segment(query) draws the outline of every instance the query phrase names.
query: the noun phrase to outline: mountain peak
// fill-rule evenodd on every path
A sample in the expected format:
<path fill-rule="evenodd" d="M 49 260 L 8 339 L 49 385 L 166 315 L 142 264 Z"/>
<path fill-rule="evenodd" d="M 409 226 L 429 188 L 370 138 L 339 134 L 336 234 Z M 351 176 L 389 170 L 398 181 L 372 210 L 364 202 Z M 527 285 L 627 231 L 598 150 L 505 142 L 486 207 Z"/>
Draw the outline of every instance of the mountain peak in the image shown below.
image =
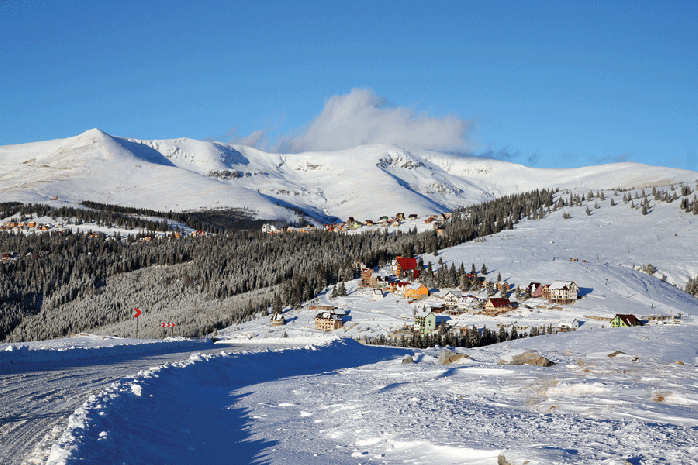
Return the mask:
<path fill-rule="evenodd" d="M 81 134 L 81 136 L 109 136 L 109 135 L 100 129 L 96 128 L 94 128 L 88 130 Z"/>

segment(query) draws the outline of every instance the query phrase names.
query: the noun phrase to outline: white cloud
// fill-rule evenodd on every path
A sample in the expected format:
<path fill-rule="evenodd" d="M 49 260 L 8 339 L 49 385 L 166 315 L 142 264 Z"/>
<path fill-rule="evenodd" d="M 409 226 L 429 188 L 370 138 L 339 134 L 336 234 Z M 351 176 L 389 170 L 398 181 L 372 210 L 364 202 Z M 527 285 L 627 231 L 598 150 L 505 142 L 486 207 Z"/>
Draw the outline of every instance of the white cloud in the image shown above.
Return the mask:
<path fill-rule="evenodd" d="M 465 151 L 467 147 L 467 136 L 472 123 L 456 116 L 434 117 L 403 107 L 393 107 L 385 105 L 385 100 L 376 95 L 375 91 L 364 89 L 353 89 L 349 94 L 333 96 L 327 101 L 323 110 L 298 136 L 289 136 L 277 142 L 275 150 L 285 152 L 296 152 L 314 150 L 338 150 L 368 144 L 392 144 L 412 148 L 420 148 L 444 151 Z M 257 141 L 264 141 L 263 136 Z"/>

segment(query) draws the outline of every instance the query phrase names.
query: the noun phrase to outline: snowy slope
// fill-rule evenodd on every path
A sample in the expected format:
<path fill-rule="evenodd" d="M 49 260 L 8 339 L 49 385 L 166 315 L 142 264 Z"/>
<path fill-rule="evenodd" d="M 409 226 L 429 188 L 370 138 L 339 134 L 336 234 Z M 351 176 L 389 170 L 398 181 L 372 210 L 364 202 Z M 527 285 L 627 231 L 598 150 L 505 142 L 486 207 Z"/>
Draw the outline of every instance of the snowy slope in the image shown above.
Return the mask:
<path fill-rule="evenodd" d="M 394 146 L 372 145 L 332 152 L 310 152 L 295 154 L 273 154 L 240 145 L 182 139 L 146 141 L 109 136 L 96 128 L 75 137 L 62 140 L 0 147 L 0 201 L 46 202 L 55 196 L 61 201 L 72 203 L 88 200 L 168 210 L 229 206 L 250 208 L 263 218 L 288 218 L 290 213 L 277 205 L 300 207 L 321 221 L 334 217 L 342 218 L 375 219 L 383 215 L 393 216 L 396 212 L 415 213 L 421 216 L 491 199 L 498 196 L 541 188 L 605 188 L 662 185 L 681 181 L 695 183 L 698 172 L 624 163 L 573 169 L 535 169 L 507 162 L 457 156 L 422 150 L 409 150 Z"/>
<path fill-rule="evenodd" d="M 87 463 L 268 463 L 345 464 L 353 463 L 494 464 L 502 454 L 511 464 L 606 463 L 695 463 L 698 393 L 695 368 L 698 350 L 695 327 L 657 327 L 580 332 L 539 337 L 475 349 L 457 349 L 473 358 L 448 367 L 436 363 L 441 348 L 423 350 L 364 347 L 350 340 L 326 341 L 302 348 L 251 353 L 194 355 L 184 362 L 161 365 L 121 380 L 88 399 L 71 417 L 66 428 L 54 441 L 35 451 L 33 462 L 54 464 Z M 557 363 L 554 367 L 502 366 L 498 361 L 524 349 L 535 350 Z M 411 355 L 415 363 L 401 364 L 403 356 Z"/>

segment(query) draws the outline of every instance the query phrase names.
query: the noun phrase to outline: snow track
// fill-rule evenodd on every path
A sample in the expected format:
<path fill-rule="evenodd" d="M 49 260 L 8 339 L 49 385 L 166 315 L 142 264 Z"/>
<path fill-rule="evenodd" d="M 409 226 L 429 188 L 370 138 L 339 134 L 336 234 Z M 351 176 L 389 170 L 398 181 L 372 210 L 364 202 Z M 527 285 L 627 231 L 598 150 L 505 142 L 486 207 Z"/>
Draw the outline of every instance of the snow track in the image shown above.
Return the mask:
<path fill-rule="evenodd" d="M 67 419 L 91 395 L 98 393 L 115 381 L 151 367 L 188 358 L 191 354 L 209 351 L 220 352 L 220 348 L 214 349 L 211 343 L 173 343 L 164 347 L 156 345 L 137 345 L 138 351 L 134 351 L 133 346 L 126 350 L 123 346 L 86 350 L 77 354 L 80 358 L 47 363 L 13 364 L 0 364 L 0 462 L 4 465 L 34 463 L 29 460 L 35 447 L 52 443 L 56 439 L 56 435 L 67 426 Z M 37 358 L 56 351 L 29 351 L 29 358 Z M 101 354 L 96 358 L 87 358 L 89 352 Z M 225 349 L 231 351 L 239 350 L 232 346 Z"/>

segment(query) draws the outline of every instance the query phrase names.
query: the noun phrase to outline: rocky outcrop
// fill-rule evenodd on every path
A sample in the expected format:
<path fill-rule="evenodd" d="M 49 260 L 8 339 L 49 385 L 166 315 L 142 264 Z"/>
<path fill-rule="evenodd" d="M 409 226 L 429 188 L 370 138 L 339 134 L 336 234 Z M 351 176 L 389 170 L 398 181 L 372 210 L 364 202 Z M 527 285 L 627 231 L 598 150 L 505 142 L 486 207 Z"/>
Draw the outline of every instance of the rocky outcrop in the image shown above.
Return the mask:
<path fill-rule="evenodd" d="M 466 354 L 461 354 L 448 350 L 443 350 L 438 357 L 437 362 L 440 365 L 448 365 L 462 359 L 471 359 L 471 357 Z"/>
<path fill-rule="evenodd" d="M 548 367 L 555 365 L 555 363 L 544 357 L 532 351 L 529 350 L 522 353 L 517 354 L 512 356 L 510 360 L 505 360 L 503 359 L 499 361 L 499 365 L 532 365 Z"/>

